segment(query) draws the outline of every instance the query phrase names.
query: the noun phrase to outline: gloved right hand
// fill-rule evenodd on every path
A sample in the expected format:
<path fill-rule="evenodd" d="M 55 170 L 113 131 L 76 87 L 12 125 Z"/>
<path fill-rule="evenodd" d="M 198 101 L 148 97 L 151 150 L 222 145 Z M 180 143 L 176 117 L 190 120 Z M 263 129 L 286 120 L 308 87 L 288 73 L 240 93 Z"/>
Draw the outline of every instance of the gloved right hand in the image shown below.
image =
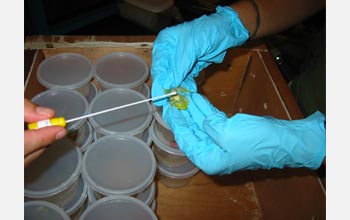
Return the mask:
<path fill-rule="evenodd" d="M 325 126 L 324 128 L 325 117 L 322 113 L 317 112 L 304 119 L 298 120 L 283 120 L 270 117 L 265 117 L 239 113 L 228 119 L 225 114 L 217 109 L 205 98 L 199 94 L 194 93 L 187 96 L 190 102 L 187 110 L 179 110 L 172 106 L 166 104 L 163 108 L 163 117 L 166 122 L 174 133 L 175 139 L 179 147 L 194 164 L 208 174 L 230 174 L 238 170 L 252 170 L 260 168 L 267 169 L 289 167 L 307 167 L 311 169 L 317 169 L 321 164 L 325 156 Z"/>
<path fill-rule="evenodd" d="M 193 78 L 197 76 L 202 69 L 213 63 L 221 63 L 226 53 L 226 49 L 241 45 L 249 38 L 249 32 L 243 25 L 236 12 L 228 6 L 224 7 L 218 6 L 216 12 L 208 16 L 204 15 L 189 22 L 185 22 L 178 25 L 166 28 L 159 33 L 153 45 L 151 73 L 152 77 L 152 97 L 163 95 L 165 89 L 169 90 L 180 86 L 184 87 L 193 92 L 196 92 L 196 84 L 191 84 L 183 85 L 184 80 L 189 81 L 194 81 Z M 156 106 L 163 106 L 168 100 L 165 99 L 153 102 Z"/>

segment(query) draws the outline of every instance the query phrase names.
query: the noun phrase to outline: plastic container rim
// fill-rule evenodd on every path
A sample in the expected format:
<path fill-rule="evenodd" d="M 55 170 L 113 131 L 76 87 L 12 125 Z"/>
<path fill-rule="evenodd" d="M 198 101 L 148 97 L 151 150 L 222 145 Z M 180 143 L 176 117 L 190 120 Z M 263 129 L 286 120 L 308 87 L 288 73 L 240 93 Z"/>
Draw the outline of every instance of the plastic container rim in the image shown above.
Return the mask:
<path fill-rule="evenodd" d="M 90 189 L 106 196 L 113 195 L 133 195 L 138 193 L 142 191 L 146 188 L 153 182 L 156 172 L 156 160 L 152 151 L 149 146 L 147 146 L 145 142 L 138 138 L 133 136 L 127 135 L 116 134 L 112 135 L 104 136 L 98 139 L 91 144 L 87 149 L 84 154 L 83 160 L 82 171 L 83 176 L 89 185 Z M 126 139 L 130 140 L 135 141 L 141 145 L 145 151 L 149 156 L 151 164 L 150 171 L 148 175 L 143 182 L 138 185 L 131 188 L 124 189 L 120 190 L 113 190 L 105 187 L 100 184 L 96 183 L 90 175 L 86 167 L 87 159 L 86 159 L 90 152 L 96 147 L 98 147 L 98 144 L 105 139 Z"/>
<path fill-rule="evenodd" d="M 149 128 L 149 133 L 155 145 L 157 145 L 157 147 L 170 154 L 178 156 L 182 156 L 186 157 L 186 155 L 179 149 L 173 148 L 167 145 L 166 145 L 160 141 L 156 134 L 155 127 L 156 120 L 153 120 L 150 127 Z"/>
<path fill-rule="evenodd" d="M 102 198 L 98 200 L 86 208 L 86 209 L 82 214 L 80 217 L 81 220 L 84 220 L 86 217 L 91 211 L 106 203 L 118 202 L 122 201 L 123 203 L 124 201 L 128 203 L 128 204 L 132 204 L 132 203 L 138 206 L 141 206 L 141 208 L 148 212 L 153 220 L 158 220 L 157 216 L 155 214 L 151 208 L 143 202 L 135 198 L 130 196 L 120 195 L 112 195 L 114 196 L 110 196 Z"/>
<path fill-rule="evenodd" d="M 58 194 L 69 188 L 71 186 L 77 181 L 79 180 L 80 172 L 81 174 L 82 163 L 82 159 L 83 159 L 81 150 L 77 147 L 74 147 L 75 152 L 77 152 L 78 156 L 78 162 L 76 167 L 73 172 L 68 179 L 67 179 L 62 183 L 55 187 L 50 189 L 37 191 L 31 190 L 24 188 L 24 195 L 29 198 L 37 198 L 35 199 L 41 198 L 45 198 L 53 196 Z"/>
<path fill-rule="evenodd" d="M 157 107 L 159 106 L 155 106 L 153 103 L 152 105 L 153 113 L 154 117 L 157 121 L 159 123 L 164 127 L 169 130 L 170 130 L 169 126 L 167 125 L 160 114 L 157 110 Z"/>
<path fill-rule="evenodd" d="M 85 140 L 85 141 L 80 148 L 81 148 L 82 152 L 86 152 L 85 151 L 87 147 L 91 142 L 93 138 L 93 134 L 94 132 L 92 127 L 89 121 L 88 122 L 87 120 L 86 125 L 89 131 L 89 135 L 88 136 Z"/>
<path fill-rule="evenodd" d="M 99 125 L 94 118 L 95 117 L 90 117 L 89 120 L 91 124 L 97 132 L 103 135 L 125 134 L 128 135 L 136 135 L 142 133 L 149 125 L 152 120 L 153 116 L 151 113 L 152 110 L 149 102 L 146 102 L 142 104 L 146 104 L 149 111 L 149 113 L 146 120 L 138 127 L 128 131 L 118 131 L 120 132 L 111 131 Z M 132 93 L 132 94 L 137 96 L 142 99 L 142 100 L 147 98 L 141 93 L 137 91 L 131 89 L 123 88 L 114 88 L 112 89 L 104 90 L 93 99 L 90 104 L 88 108 L 88 114 L 93 113 L 92 109 L 97 101 L 99 99 L 105 95 L 106 94 L 115 92 L 117 93 L 121 91 Z"/>
<path fill-rule="evenodd" d="M 79 97 L 84 103 L 85 110 L 84 111 L 81 116 L 84 115 L 86 115 L 88 111 L 89 104 L 86 97 L 82 94 L 79 92 L 74 90 L 66 89 L 54 88 L 56 89 L 49 89 L 42 92 L 34 96 L 31 100 L 34 102 L 41 97 L 51 93 L 57 92 L 60 93 L 71 93 L 70 95 L 74 94 L 75 95 Z M 86 117 L 85 119 L 82 119 L 75 122 L 70 123 L 71 125 L 71 127 L 69 129 L 70 131 L 74 131 L 79 129 L 79 128 L 83 126 L 83 124 L 87 121 Z M 66 118 L 66 120 L 69 120 L 71 118 Z M 66 127 L 68 128 L 68 124 Z"/>
<path fill-rule="evenodd" d="M 108 89 L 117 88 L 135 88 L 143 84 L 145 81 L 149 76 L 149 68 L 146 62 L 140 57 L 132 53 L 124 52 L 115 52 L 108 54 L 98 59 L 95 64 L 95 70 L 93 75 L 100 84 L 105 88 L 110 88 Z M 136 81 L 126 84 L 120 84 L 112 83 L 107 81 L 102 78 L 101 77 L 98 72 L 98 65 L 102 65 L 104 61 L 109 59 L 112 57 L 121 57 L 121 56 L 125 57 L 126 56 L 132 57 L 134 59 L 140 62 L 144 67 L 144 69 L 143 76 L 136 80 Z"/>
<path fill-rule="evenodd" d="M 186 172 L 182 173 L 174 173 L 165 169 L 159 164 L 158 163 L 157 168 L 162 175 L 172 178 L 177 179 L 185 179 L 193 176 L 198 173 L 200 169 L 198 167 L 194 166 L 194 168 Z"/>
<path fill-rule="evenodd" d="M 24 202 L 24 207 L 28 206 L 37 205 L 44 206 L 54 210 L 55 211 L 65 220 L 71 220 L 71 219 L 66 212 L 62 208 L 55 204 L 50 202 L 44 201 L 26 201 L 28 202 Z"/>
<path fill-rule="evenodd" d="M 58 88 L 73 89 L 77 89 L 82 87 L 90 82 L 90 81 L 93 77 L 93 73 L 95 72 L 93 63 L 86 57 L 80 54 L 76 53 L 59 53 L 61 54 L 54 55 L 45 59 L 43 62 L 41 62 L 38 68 L 37 74 L 37 78 L 40 83 L 44 86 L 49 89 Z M 78 57 L 82 59 L 87 62 L 90 67 L 90 71 L 87 76 L 83 79 L 74 84 L 66 85 L 57 85 L 49 82 L 45 80 L 41 77 L 41 72 L 45 65 L 49 62 L 63 56 L 73 56 Z"/>
<path fill-rule="evenodd" d="M 154 181 L 150 184 L 149 188 L 150 187 L 151 187 L 150 192 L 144 202 L 148 205 L 151 205 L 152 202 L 155 197 L 156 191 L 156 185 Z M 146 187 L 145 189 L 147 189 Z M 138 196 L 137 198 L 139 198 Z"/>
<path fill-rule="evenodd" d="M 80 196 L 71 207 L 69 207 L 66 211 L 68 215 L 71 215 L 77 211 L 84 203 L 87 198 L 87 191 L 88 187 L 86 183 L 85 182 L 81 176 L 80 178 L 79 178 L 83 186 L 82 192 Z"/>

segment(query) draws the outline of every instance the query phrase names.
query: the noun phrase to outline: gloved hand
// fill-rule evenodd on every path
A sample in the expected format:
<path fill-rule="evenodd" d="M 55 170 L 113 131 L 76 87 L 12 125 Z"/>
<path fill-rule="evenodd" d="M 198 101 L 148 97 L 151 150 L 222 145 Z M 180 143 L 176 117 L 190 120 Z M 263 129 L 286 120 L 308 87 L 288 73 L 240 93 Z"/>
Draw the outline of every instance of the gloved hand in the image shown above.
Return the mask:
<path fill-rule="evenodd" d="M 151 71 L 152 81 L 152 97 L 158 96 L 164 94 L 164 89 L 172 89 L 181 86 L 186 88 L 191 91 L 196 91 L 196 84 L 191 84 L 183 85 L 184 78 L 190 78 L 189 80 L 194 82 L 193 78 L 197 76 L 200 71 L 212 63 L 218 63 L 222 62 L 228 48 L 241 45 L 249 38 L 248 30 L 244 27 L 237 14 L 233 9 L 227 6 L 225 7 L 218 6 L 216 12 L 208 16 L 205 15 L 191 21 L 174 26 L 166 28 L 160 32 L 155 41 L 153 46 Z M 159 107 L 163 105 L 168 101 L 163 99 L 153 103 Z"/>
<path fill-rule="evenodd" d="M 281 120 L 271 117 L 266 117 L 250 115 L 241 113 L 235 114 L 232 118 L 227 118 L 225 114 L 217 109 L 205 98 L 198 94 L 192 94 L 188 96 L 190 102 L 187 110 L 179 110 L 172 106 L 166 104 L 163 108 L 163 118 L 170 127 L 174 134 L 176 141 L 180 148 L 194 164 L 208 174 L 229 174 L 238 170 L 265 168 L 263 169 L 290 167 L 307 167 L 311 169 L 317 169 L 321 164 L 325 156 L 325 129 L 324 127 L 325 117 L 322 113 L 317 112 L 302 120 Z"/>

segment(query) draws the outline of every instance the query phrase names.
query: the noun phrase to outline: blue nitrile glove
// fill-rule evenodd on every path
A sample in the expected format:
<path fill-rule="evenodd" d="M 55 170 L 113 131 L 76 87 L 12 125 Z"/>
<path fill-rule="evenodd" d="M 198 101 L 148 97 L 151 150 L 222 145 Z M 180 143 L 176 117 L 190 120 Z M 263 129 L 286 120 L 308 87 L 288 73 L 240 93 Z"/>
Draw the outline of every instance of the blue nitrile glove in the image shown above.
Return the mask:
<path fill-rule="evenodd" d="M 252 170 L 260 168 L 264 169 L 290 167 L 307 167 L 311 169 L 318 169 L 325 157 L 325 126 L 324 128 L 325 117 L 322 113 L 316 112 L 303 120 L 281 120 L 271 117 L 267 117 L 257 116 L 239 113 L 228 119 L 225 114 L 217 109 L 205 98 L 198 94 L 193 94 L 188 96 L 190 103 L 187 110 L 178 110 L 174 107 L 167 105 L 163 107 L 163 117 L 174 133 L 176 141 L 180 148 L 189 158 L 198 167 L 208 174 L 229 174 L 238 170 L 248 169 Z"/>
<path fill-rule="evenodd" d="M 185 78 L 196 77 L 201 70 L 212 63 L 221 63 L 226 53 L 226 49 L 241 45 L 249 38 L 249 31 L 244 27 L 237 14 L 233 9 L 227 6 L 225 7 L 218 6 L 216 9 L 217 11 L 209 16 L 205 15 L 191 21 L 174 26 L 166 28 L 159 33 L 153 45 L 151 70 L 152 82 L 152 98 L 164 94 L 164 89 L 171 89 L 181 86 Z M 165 104 L 167 100 L 160 100 L 153 103 L 160 106 Z M 197 88 L 186 88 L 194 92 Z M 197 87 L 194 84 L 189 87 Z"/>

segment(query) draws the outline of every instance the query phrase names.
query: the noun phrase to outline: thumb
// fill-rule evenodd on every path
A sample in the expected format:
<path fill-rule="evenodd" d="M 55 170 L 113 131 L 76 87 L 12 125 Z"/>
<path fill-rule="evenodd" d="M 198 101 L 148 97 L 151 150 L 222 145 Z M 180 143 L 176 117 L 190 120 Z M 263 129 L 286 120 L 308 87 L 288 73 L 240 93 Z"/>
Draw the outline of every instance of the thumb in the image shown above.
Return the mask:
<path fill-rule="evenodd" d="M 206 118 L 203 122 L 203 130 L 214 140 L 220 145 L 222 144 L 218 143 L 218 142 L 225 141 L 220 139 L 225 139 L 226 135 L 227 121 L 228 119 L 225 113 L 221 112 L 216 112 L 218 113 L 215 113 Z"/>

